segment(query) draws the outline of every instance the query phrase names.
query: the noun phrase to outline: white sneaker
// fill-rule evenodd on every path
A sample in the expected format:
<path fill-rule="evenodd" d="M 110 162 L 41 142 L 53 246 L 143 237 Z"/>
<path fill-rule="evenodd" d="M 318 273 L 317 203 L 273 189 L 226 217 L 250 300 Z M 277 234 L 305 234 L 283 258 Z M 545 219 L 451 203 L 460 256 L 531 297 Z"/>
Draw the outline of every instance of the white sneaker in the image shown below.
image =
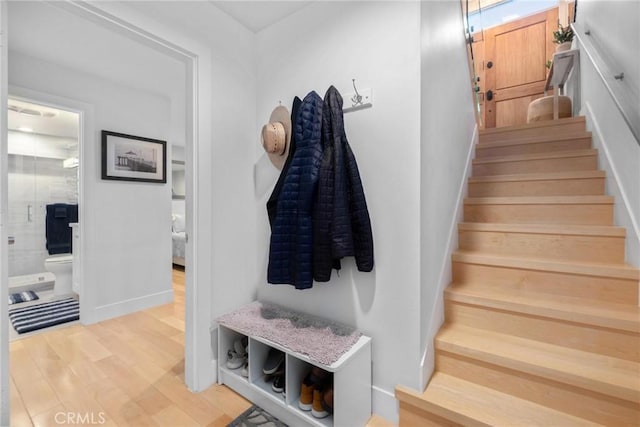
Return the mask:
<path fill-rule="evenodd" d="M 243 355 L 238 355 L 235 351 L 231 350 L 228 350 L 226 364 L 227 368 L 232 369 L 237 369 L 243 366 L 246 359 L 247 358 Z"/>

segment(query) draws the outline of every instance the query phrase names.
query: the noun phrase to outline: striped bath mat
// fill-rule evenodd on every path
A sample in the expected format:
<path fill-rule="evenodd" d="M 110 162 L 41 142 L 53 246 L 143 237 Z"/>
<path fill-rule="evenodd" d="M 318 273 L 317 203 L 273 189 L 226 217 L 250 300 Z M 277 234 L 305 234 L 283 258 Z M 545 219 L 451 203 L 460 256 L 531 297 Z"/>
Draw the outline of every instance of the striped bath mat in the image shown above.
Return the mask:
<path fill-rule="evenodd" d="M 8 301 L 9 305 L 36 300 L 39 299 L 36 293 L 32 291 L 24 291 L 26 292 L 14 293 L 8 296 Z"/>
<path fill-rule="evenodd" d="M 22 308 L 17 308 L 9 310 L 9 318 L 15 330 L 20 334 L 80 319 L 79 318 L 79 302 L 73 298 L 66 299 L 44 303 Z"/>

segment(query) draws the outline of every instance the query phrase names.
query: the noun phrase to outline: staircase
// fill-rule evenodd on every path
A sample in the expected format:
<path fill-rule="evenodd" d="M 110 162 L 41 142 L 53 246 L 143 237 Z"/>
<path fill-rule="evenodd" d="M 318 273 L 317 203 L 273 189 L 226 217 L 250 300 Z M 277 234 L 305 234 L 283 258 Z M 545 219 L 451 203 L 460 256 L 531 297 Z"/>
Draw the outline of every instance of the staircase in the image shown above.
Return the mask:
<path fill-rule="evenodd" d="M 591 148 L 591 134 L 585 131 L 585 118 L 580 117 L 482 131 L 473 164 L 473 175 L 469 180 L 469 196 L 464 202 L 464 222 L 459 224 L 459 248 L 453 255 L 453 281 L 445 291 L 445 322 L 435 339 L 435 372 L 423 394 L 399 385 L 395 392 L 400 404 L 400 426 L 446 425 L 545 426 L 601 425 L 618 426 L 640 426 L 640 310 L 638 306 L 639 271 L 625 264 L 625 229 L 613 226 L 613 198 L 604 194 L 604 172 L 597 170 L 597 151 Z"/>

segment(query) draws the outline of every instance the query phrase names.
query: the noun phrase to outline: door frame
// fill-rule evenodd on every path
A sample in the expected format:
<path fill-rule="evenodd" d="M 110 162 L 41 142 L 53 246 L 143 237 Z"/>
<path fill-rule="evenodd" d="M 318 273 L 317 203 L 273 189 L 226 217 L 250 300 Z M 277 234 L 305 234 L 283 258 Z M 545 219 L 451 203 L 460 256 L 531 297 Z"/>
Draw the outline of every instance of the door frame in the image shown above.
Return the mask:
<path fill-rule="evenodd" d="M 8 150 L 7 123 L 8 111 L 7 107 L 8 73 L 7 61 L 8 57 L 7 36 L 7 2 L 1 0 L 0 5 L 0 243 L 4 249 L 8 242 L 7 220 L 8 196 Z M 0 425 L 9 425 L 10 421 L 9 341 L 9 330 L 5 322 L 8 318 L 8 304 L 4 304 L 5 301 L 0 300 Z M 3 249 L 0 253 L 0 295 L 8 295 L 8 251 Z"/>
<path fill-rule="evenodd" d="M 212 153 L 211 144 L 211 54 L 208 47 L 184 35 L 169 26 L 159 23 L 121 3 L 105 2 L 98 6 L 82 1 L 67 0 L 63 2 L 52 0 L 47 3 L 68 11 L 183 62 L 186 67 L 186 139 L 185 143 L 186 181 L 186 221 L 187 241 L 185 257 L 185 383 L 191 391 L 202 391 L 216 381 L 217 365 L 212 363 L 213 355 L 210 328 L 212 315 L 211 282 L 211 222 L 205 222 L 212 210 L 210 193 L 206 184 L 212 182 L 210 161 Z"/>
<path fill-rule="evenodd" d="M 212 59 L 210 50 L 207 46 L 184 35 L 169 26 L 154 21 L 124 4 L 104 3 L 99 7 L 83 1 L 66 0 L 62 1 L 46 1 L 51 5 L 65 10 L 182 61 L 186 67 L 186 182 L 186 220 L 188 240 L 185 256 L 186 271 L 185 290 L 185 383 L 191 391 L 202 391 L 216 381 L 217 362 L 214 358 L 210 328 L 212 315 L 212 285 L 211 259 L 212 223 L 207 220 L 212 210 L 212 200 L 206 184 L 211 182 L 212 173 L 210 161 L 212 152 L 210 119 L 212 115 L 211 84 Z M 6 125 L 8 77 L 6 31 L 0 31 L 0 146 L 0 236 L 1 242 L 7 242 L 6 217 L 7 195 L 7 129 Z M 8 329 L 3 326 L 0 330 L 0 425 L 9 425 L 9 368 Z M 6 251 L 0 251 L 0 292 L 8 293 L 7 255 Z M 6 2 L 0 2 L 0 30 L 6 30 L 8 21 Z M 0 304 L 0 316 L 6 320 L 8 308 L 6 304 Z"/>
<path fill-rule="evenodd" d="M 79 118 L 78 139 L 79 177 L 78 181 L 78 221 L 80 229 L 79 242 L 79 248 L 76 248 L 76 253 L 82 254 L 85 246 L 85 234 L 83 228 L 85 215 L 83 207 L 86 200 L 84 183 L 85 179 L 83 166 L 85 161 L 85 150 L 86 144 L 95 144 L 95 138 L 93 133 L 94 125 L 94 109 L 92 105 L 79 101 L 9 84 L 7 97 L 18 100 L 78 114 Z M 82 263 L 84 258 L 80 256 L 79 281 L 81 288 L 79 295 L 80 309 L 80 322 L 84 324 L 91 317 L 86 314 L 95 308 L 95 292 L 84 288 L 84 267 Z M 78 265 L 74 260 L 74 268 Z"/>

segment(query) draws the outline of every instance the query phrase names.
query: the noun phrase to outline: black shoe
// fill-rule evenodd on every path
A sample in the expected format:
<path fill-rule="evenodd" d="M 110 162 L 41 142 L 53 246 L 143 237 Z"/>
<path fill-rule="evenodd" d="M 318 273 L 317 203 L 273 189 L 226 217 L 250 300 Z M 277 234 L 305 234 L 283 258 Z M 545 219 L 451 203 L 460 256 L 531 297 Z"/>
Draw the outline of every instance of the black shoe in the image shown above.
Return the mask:
<path fill-rule="evenodd" d="M 272 348 L 269 352 L 268 356 L 263 366 L 263 373 L 267 375 L 273 374 L 281 368 L 284 363 L 285 359 L 285 355 L 282 351 Z"/>
<path fill-rule="evenodd" d="M 277 393 L 283 393 L 285 389 L 285 376 L 283 372 L 282 374 L 278 375 L 275 376 L 272 385 L 272 390 L 276 392 Z"/>

